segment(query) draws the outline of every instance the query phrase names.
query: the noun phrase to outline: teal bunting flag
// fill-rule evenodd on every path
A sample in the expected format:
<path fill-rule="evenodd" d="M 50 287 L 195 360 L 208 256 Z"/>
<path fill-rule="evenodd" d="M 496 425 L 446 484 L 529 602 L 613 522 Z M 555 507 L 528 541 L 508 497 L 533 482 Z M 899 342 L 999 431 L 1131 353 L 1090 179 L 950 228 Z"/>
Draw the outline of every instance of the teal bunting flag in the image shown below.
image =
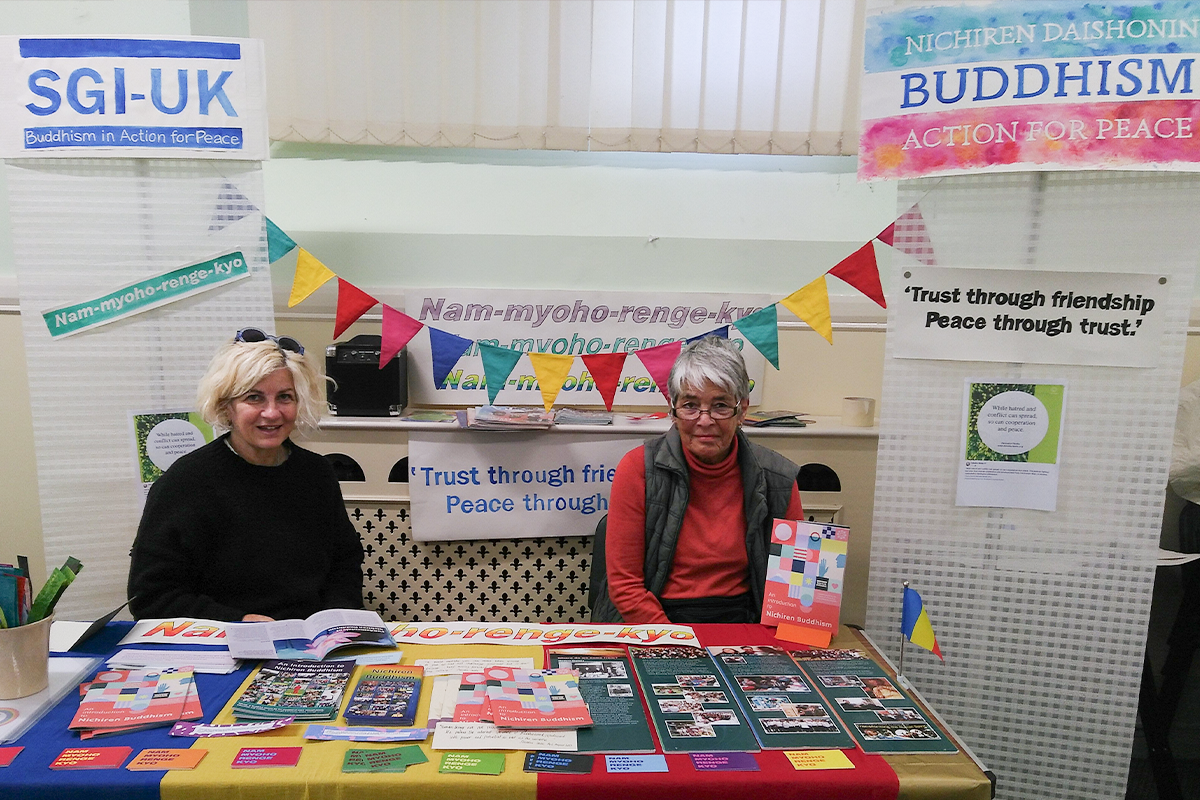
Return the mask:
<path fill-rule="evenodd" d="M 435 388 L 442 388 L 448 375 L 459 359 L 472 345 L 473 341 L 429 326 L 429 330 L 432 358 L 434 384 Z"/>
<path fill-rule="evenodd" d="M 269 263 L 274 263 L 296 247 L 297 243 L 268 218 L 264 217 L 267 231 Z"/>
<path fill-rule="evenodd" d="M 734 325 L 745 337 L 764 357 L 768 359 L 775 369 L 779 370 L 778 330 L 777 311 L 775 304 L 771 304 L 736 321 Z"/>
<path fill-rule="evenodd" d="M 522 352 L 480 341 L 479 348 L 485 374 L 486 387 L 488 394 L 489 404 L 494 404 L 499 391 L 504 387 L 510 374 L 523 354 Z"/>

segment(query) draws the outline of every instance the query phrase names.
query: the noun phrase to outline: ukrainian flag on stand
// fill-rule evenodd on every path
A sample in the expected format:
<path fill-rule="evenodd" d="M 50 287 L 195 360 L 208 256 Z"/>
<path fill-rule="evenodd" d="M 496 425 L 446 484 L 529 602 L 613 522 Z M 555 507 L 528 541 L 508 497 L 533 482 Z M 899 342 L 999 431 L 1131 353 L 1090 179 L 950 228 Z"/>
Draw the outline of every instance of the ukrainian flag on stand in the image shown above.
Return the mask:
<path fill-rule="evenodd" d="M 944 661 L 927 613 L 924 608 L 922 600 L 918 592 L 905 585 L 904 590 L 901 628 L 903 635 L 916 645 L 928 650 Z"/>

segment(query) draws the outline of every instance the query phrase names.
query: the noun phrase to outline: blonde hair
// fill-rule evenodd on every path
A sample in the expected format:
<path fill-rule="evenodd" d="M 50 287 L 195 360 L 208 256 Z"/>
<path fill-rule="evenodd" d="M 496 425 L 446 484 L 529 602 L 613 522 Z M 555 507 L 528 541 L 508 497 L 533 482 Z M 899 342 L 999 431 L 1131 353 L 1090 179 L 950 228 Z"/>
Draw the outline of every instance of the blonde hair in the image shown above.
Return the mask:
<path fill-rule="evenodd" d="M 231 428 L 229 408 L 233 400 L 243 395 L 265 378 L 279 369 L 286 369 L 290 372 L 295 389 L 297 406 L 297 426 L 303 431 L 314 431 L 327 404 L 324 395 L 325 378 L 319 365 L 310 357 L 280 348 L 275 342 L 269 340 L 255 343 L 232 341 L 221 347 L 214 356 L 198 387 L 197 402 L 199 413 L 211 425 L 225 429 Z"/>

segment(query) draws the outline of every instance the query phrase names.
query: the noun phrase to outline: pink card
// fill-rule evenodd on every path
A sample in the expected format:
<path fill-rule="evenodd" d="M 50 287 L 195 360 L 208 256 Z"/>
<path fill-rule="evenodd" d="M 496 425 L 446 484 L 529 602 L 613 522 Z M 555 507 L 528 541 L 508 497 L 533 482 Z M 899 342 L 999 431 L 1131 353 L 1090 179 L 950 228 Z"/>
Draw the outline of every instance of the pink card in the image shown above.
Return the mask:
<path fill-rule="evenodd" d="M 0 767 L 5 767 L 9 766 L 19 753 L 24 749 L 23 746 L 15 746 L 11 747 L 0 747 Z"/>
<path fill-rule="evenodd" d="M 286 767 L 292 767 L 297 766 L 303 747 L 280 747 L 276 748 L 256 747 L 241 748 L 231 764 L 231 768 Z"/>

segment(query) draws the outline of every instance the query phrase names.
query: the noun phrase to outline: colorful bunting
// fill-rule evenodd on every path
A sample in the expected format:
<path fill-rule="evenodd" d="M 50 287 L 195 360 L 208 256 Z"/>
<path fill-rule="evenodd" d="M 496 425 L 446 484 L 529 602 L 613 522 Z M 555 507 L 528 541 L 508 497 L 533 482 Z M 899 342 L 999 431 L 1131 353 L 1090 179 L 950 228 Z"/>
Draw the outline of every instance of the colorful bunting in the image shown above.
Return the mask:
<path fill-rule="evenodd" d="M 212 232 L 217 232 L 242 219 L 257 210 L 256 206 L 231 183 L 225 182 L 218 194 L 216 206 L 208 230 Z"/>
<path fill-rule="evenodd" d="M 878 234 L 875 238 L 890 246 L 893 245 L 895 233 L 896 223 L 892 222 Z"/>
<path fill-rule="evenodd" d="M 473 341 L 429 326 L 429 331 L 432 356 L 434 384 L 435 388 L 441 388 L 445 382 L 448 375 L 459 359 L 473 345 Z"/>
<path fill-rule="evenodd" d="M 523 354 L 522 352 L 488 343 L 479 342 L 479 349 L 485 373 L 485 381 L 490 405 L 494 403 L 499 392 L 506 384 L 508 377 Z"/>
<path fill-rule="evenodd" d="M 543 353 L 528 353 L 538 381 L 545 409 L 550 410 L 566 378 L 569 374 L 574 360 L 574 356 Z"/>
<path fill-rule="evenodd" d="M 867 243 L 833 267 L 828 273 L 846 282 L 882 307 L 887 308 L 880 281 L 873 241 Z"/>
<path fill-rule="evenodd" d="M 288 303 L 289 308 L 293 307 L 306 299 L 321 286 L 336 276 L 332 271 L 303 248 L 299 248 L 295 276 Z"/>
<path fill-rule="evenodd" d="M 698 341 L 710 336 L 713 336 L 724 339 L 728 339 L 729 333 L 729 326 L 727 325 L 687 339 L 686 338 L 685 345 Z"/>
<path fill-rule="evenodd" d="M 627 353 L 581 355 L 581 357 L 594 381 L 596 388 L 600 393 L 605 402 L 605 406 L 608 411 L 612 411 L 613 403 Z"/>
<path fill-rule="evenodd" d="M 423 326 L 419 321 L 383 303 L 382 308 L 382 336 L 379 368 L 381 369 L 399 353 Z"/>
<path fill-rule="evenodd" d="M 778 329 L 777 309 L 775 304 L 771 304 L 738 320 L 733 324 L 764 357 L 768 359 L 775 369 L 779 370 Z"/>
<path fill-rule="evenodd" d="M 336 339 L 368 310 L 376 305 L 379 301 L 352 284 L 338 277 L 338 296 L 335 322 L 334 339 Z"/>
<path fill-rule="evenodd" d="M 820 334 L 831 344 L 833 343 L 831 318 L 826 280 L 824 274 L 779 302 Z"/>
<path fill-rule="evenodd" d="M 293 249 L 297 247 L 297 243 L 293 240 L 268 218 L 264 217 L 267 232 L 269 261 L 273 263 L 281 258 Z"/>
<path fill-rule="evenodd" d="M 677 341 L 658 345 L 654 347 L 635 351 L 635 355 L 639 358 L 662 394 L 670 401 L 668 386 L 668 380 L 671 369 L 682 348 L 682 343 Z"/>
<path fill-rule="evenodd" d="M 934 252 L 923 217 L 918 204 L 914 204 L 892 224 L 901 231 L 900 237 L 890 244 L 898 250 L 914 258 L 927 266 L 937 266 Z"/>

